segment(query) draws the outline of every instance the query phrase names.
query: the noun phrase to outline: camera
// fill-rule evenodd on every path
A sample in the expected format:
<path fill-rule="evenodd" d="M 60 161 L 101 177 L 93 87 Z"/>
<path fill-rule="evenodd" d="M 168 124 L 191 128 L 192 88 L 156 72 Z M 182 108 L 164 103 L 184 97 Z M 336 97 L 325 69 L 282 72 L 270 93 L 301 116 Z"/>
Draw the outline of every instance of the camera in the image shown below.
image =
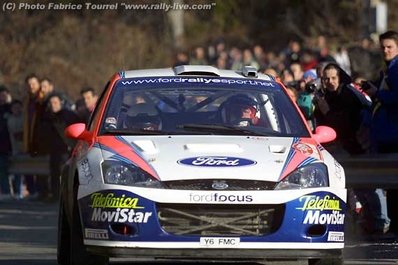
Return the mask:
<path fill-rule="evenodd" d="M 316 96 L 324 96 L 324 94 L 321 88 L 320 80 L 318 79 L 314 79 L 307 83 L 306 83 L 305 87 L 305 91 L 310 94 L 314 94 Z"/>
<path fill-rule="evenodd" d="M 369 81 L 361 81 L 360 86 L 363 91 L 365 91 L 371 89 L 372 87 Z"/>

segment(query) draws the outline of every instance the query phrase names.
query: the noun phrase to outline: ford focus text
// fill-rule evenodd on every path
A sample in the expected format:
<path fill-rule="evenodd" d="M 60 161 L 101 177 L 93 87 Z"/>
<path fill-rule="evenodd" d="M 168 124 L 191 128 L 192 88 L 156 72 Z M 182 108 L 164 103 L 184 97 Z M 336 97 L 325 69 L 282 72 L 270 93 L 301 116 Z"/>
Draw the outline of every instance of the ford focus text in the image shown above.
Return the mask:
<path fill-rule="evenodd" d="M 128 71 L 117 73 L 106 86 L 88 125 L 75 123 L 66 129 L 66 135 L 78 141 L 71 157 L 62 171 L 58 245 L 58 264 L 107 264 L 110 257 L 189 260 L 228 261 L 252 261 L 305 259 L 311 264 L 321 264 L 326 261 L 341 265 L 341 251 L 344 246 L 344 222 L 346 203 L 345 177 L 343 168 L 320 144 L 334 140 L 336 134 L 330 127 L 318 127 L 313 134 L 308 128 L 296 105 L 291 101 L 284 87 L 279 81 L 247 67 L 237 72 L 217 69 L 209 66 L 180 66 L 175 68 Z"/>

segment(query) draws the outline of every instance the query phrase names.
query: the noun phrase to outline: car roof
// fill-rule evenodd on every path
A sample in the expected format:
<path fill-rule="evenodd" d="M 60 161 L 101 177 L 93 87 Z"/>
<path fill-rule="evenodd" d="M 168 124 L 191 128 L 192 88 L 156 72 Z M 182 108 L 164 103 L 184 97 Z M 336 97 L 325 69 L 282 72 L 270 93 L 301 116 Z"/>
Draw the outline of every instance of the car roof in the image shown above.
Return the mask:
<path fill-rule="evenodd" d="M 172 68 L 146 69 L 138 70 L 134 70 L 124 71 L 119 73 L 121 78 L 154 77 L 177 76 L 212 76 L 216 77 L 237 78 L 245 78 L 261 80 L 270 81 L 272 82 L 276 80 L 272 76 L 260 73 L 258 73 L 256 68 L 249 66 L 245 66 L 240 70 L 236 71 L 232 70 L 227 70 L 219 69 L 213 66 L 205 65 L 183 65 Z"/>

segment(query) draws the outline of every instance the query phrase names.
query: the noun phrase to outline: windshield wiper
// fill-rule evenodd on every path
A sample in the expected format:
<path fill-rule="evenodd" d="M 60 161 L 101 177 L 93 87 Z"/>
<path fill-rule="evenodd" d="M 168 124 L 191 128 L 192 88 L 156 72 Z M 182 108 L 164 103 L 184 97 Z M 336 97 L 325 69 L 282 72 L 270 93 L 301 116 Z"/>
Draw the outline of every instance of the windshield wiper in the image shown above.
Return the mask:
<path fill-rule="evenodd" d="M 170 133 L 164 131 L 158 130 L 153 130 L 135 129 L 107 129 L 109 130 L 105 130 L 104 133 L 106 135 L 166 135 Z"/>
<path fill-rule="evenodd" d="M 178 125 L 177 128 L 182 129 L 195 131 L 199 130 L 200 131 L 206 130 L 209 132 L 217 132 L 222 133 L 233 134 L 231 135 L 238 133 L 242 135 L 264 136 L 270 136 L 264 133 L 254 131 L 243 127 L 225 125 L 211 124 L 181 124 L 183 125 Z"/>

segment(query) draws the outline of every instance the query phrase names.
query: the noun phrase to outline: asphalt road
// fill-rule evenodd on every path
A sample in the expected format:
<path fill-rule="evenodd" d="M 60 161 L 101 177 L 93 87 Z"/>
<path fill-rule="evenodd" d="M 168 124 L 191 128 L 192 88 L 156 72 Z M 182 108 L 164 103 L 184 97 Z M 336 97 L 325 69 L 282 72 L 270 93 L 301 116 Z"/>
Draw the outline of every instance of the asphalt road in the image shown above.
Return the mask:
<path fill-rule="evenodd" d="M 0 202 L 0 265 L 56 265 L 57 212 L 58 208 L 57 203 L 49 203 L 18 201 L 11 202 Z M 360 240 L 349 235 L 347 237 L 346 247 L 344 251 L 345 264 L 377 265 L 398 264 L 398 243 L 391 241 L 382 241 L 376 242 Z M 123 260 L 112 260 L 112 264 L 130 264 L 130 262 Z M 152 264 L 152 262 L 141 262 L 138 264 Z M 166 262 L 162 264 L 175 264 L 175 262 Z M 272 264 L 284 264 L 286 263 L 274 262 Z M 199 264 L 190 262 L 190 264 Z"/>

